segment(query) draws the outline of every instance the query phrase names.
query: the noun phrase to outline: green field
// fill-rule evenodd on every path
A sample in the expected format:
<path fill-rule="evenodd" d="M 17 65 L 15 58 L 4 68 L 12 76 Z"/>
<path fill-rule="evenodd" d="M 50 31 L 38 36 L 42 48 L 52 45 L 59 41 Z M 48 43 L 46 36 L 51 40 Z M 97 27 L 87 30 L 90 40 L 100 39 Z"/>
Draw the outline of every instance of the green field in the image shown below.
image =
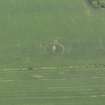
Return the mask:
<path fill-rule="evenodd" d="M 0 105 L 104 105 L 105 103 L 105 42 L 105 9 L 96 8 L 92 8 L 86 0 L 0 0 Z M 54 40 L 58 40 L 64 47 L 64 53 L 62 54 L 59 53 L 56 55 L 49 53 L 46 47 Z"/>

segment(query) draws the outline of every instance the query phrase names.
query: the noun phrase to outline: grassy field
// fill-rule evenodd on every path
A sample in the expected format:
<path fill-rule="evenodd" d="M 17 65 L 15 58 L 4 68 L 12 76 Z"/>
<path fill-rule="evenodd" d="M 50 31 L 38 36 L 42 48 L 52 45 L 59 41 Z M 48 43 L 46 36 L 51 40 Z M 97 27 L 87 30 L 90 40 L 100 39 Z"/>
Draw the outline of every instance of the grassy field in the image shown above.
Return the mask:
<path fill-rule="evenodd" d="M 105 9 L 92 8 L 86 0 L 25 0 L 0 0 L 0 105 L 104 105 L 105 103 L 105 42 Z M 46 50 L 46 46 L 53 40 L 58 40 L 64 47 L 64 53 L 55 55 L 51 54 Z"/>

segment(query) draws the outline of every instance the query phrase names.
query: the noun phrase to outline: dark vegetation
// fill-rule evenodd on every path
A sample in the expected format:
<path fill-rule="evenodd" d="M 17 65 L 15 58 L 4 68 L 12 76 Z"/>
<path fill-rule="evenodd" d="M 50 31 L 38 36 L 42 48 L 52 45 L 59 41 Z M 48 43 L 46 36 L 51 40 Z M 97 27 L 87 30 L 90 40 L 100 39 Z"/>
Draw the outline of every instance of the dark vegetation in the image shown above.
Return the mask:
<path fill-rule="evenodd" d="M 88 3 L 94 8 L 105 8 L 105 0 L 88 0 Z"/>

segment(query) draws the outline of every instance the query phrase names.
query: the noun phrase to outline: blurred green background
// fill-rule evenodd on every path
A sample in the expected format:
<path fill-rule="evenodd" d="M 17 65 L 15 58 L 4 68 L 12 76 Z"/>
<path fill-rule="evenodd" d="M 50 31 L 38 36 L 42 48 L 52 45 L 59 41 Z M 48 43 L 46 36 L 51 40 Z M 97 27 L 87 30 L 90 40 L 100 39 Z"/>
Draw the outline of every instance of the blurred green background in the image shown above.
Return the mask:
<path fill-rule="evenodd" d="M 75 62 L 73 63 L 88 62 L 86 61 L 93 62 L 103 62 L 105 57 L 105 52 L 104 48 L 105 40 L 104 42 L 105 37 L 105 33 L 104 29 L 105 25 L 105 18 L 104 9 L 93 9 L 89 6 L 85 0 L 81 0 L 77 1 L 73 0 L 69 1 L 69 0 L 64 1 L 64 0 L 59 1 L 55 0 L 51 1 L 52 0 L 34 0 L 36 1 L 30 0 L 0 0 L 0 14 L 1 12 L 0 19 L 0 65 L 3 66 L 18 66 L 22 65 L 22 66 L 30 64 L 37 65 L 69 64 Z M 57 56 L 55 57 L 47 54 L 47 51 L 43 50 L 45 49 L 45 45 L 49 43 L 49 41 L 56 40 L 54 39 L 60 40 L 63 44 L 65 47 L 65 52 L 63 56 Z M 41 48 L 40 45 L 44 45 Z"/>
<path fill-rule="evenodd" d="M 105 9 L 95 9 L 90 6 L 89 5 L 86 0 L 25 0 L 0 0 L 0 97 L 0 101 L 1 105 L 105 105 L 104 97 L 105 89 L 105 76 L 104 65 L 99 64 L 104 64 L 105 60 Z M 47 52 L 46 47 L 50 41 L 58 39 L 64 46 L 65 50 L 63 55 L 52 55 Z"/>

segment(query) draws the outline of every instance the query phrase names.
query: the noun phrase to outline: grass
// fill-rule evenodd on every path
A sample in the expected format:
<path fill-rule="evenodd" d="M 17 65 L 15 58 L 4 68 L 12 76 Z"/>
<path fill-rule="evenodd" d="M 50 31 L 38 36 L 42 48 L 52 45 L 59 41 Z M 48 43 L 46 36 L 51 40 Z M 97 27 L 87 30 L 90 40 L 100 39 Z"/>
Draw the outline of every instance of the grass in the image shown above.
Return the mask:
<path fill-rule="evenodd" d="M 105 23 L 105 18 L 104 9 L 97 9 L 91 8 L 88 3 L 84 0 L 62 0 L 58 1 L 54 0 L 33 0 L 0 0 L 0 54 L 0 101 L 1 105 L 105 105 L 104 97 L 105 99 L 105 84 L 104 86 L 105 78 L 105 64 L 104 66 L 105 58 L 105 29 L 104 31 Z M 63 55 L 52 55 L 47 52 L 46 47 L 50 41 L 54 40 L 58 40 L 65 46 L 65 50 Z"/>

